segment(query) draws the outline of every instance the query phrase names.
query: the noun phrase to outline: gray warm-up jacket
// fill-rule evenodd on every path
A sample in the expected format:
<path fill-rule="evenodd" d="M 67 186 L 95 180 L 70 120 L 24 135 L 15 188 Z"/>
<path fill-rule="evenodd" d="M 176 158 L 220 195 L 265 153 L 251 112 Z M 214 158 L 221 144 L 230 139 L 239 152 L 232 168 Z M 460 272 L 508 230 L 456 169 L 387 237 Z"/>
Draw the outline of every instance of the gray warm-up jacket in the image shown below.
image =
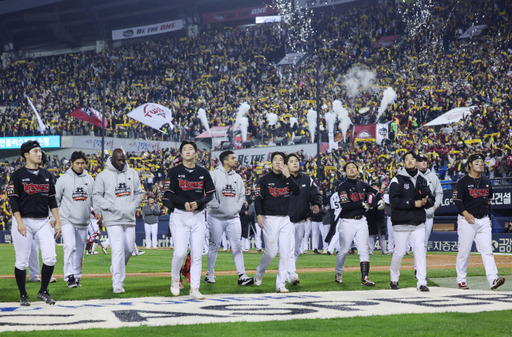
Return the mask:
<path fill-rule="evenodd" d="M 213 199 L 209 202 L 207 211 L 209 215 L 220 218 L 230 218 L 239 217 L 239 213 L 245 201 L 245 187 L 241 176 L 232 170 L 228 173 L 221 164 L 212 172 L 210 174 L 216 189 Z"/>

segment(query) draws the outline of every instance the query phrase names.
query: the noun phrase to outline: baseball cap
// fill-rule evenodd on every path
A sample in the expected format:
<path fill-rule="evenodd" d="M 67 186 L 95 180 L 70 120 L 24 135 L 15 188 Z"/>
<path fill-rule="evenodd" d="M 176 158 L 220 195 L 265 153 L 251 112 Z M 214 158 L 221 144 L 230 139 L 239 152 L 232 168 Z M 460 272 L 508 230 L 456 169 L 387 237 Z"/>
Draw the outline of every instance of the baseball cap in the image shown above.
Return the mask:
<path fill-rule="evenodd" d="M 421 162 L 422 161 L 427 161 L 428 163 L 428 158 L 422 153 L 420 153 L 417 158 L 417 161 Z"/>

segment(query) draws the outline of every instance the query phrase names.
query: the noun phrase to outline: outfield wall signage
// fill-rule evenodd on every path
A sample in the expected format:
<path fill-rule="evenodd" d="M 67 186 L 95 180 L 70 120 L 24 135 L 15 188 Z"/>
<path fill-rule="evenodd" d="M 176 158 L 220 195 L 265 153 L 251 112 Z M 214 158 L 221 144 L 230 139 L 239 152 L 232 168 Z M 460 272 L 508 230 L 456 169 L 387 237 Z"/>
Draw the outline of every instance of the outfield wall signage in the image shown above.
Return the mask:
<path fill-rule="evenodd" d="M 23 137 L 0 137 L 0 150 L 5 149 L 19 149 L 22 144 L 30 140 L 34 140 L 38 141 L 42 148 L 61 148 L 61 136 L 27 136 Z"/>
<path fill-rule="evenodd" d="M 254 148 L 238 149 L 232 150 L 234 154 L 238 161 L 241 165 L 245 165 L 253 163 L 257 161 L 261 162 L 265 162 L 270 161 L 270 157 L 273 152 L 278 151 L 288 154 L 293 152 L 297 152 L 301 150 L 308 156 L 315 156 L 317 153 L 317 144 L 299 144 L 295 145 L 280 146 L 268 147 Z M 220 154 L 224 151 L 212 151 L 212 160 L 218 159 Z"/>
<path fill-rule="evenodd" d="M 166 148 L 179 148 L 180 143 L 144 140 L 135 139 L 115 138 L 105 137 L 105 149 L 110 151 L 122 147 L 125 151 L 132 152 L 157 151 Z M 100 137 L 80 136 L 73 136 L 73 147 L 79 149 L 102 150 L 102 142 Z"/>
<path fill-rule="evenodd" d="M 112 30 L 112 40 L 118 40 L 134 38 L 166 33 L 179 30 L 184 29 L 184 20 L 180 19 L 176 20 L 158 23 L 150 25 L 134 27 L 116 30 Z"/>

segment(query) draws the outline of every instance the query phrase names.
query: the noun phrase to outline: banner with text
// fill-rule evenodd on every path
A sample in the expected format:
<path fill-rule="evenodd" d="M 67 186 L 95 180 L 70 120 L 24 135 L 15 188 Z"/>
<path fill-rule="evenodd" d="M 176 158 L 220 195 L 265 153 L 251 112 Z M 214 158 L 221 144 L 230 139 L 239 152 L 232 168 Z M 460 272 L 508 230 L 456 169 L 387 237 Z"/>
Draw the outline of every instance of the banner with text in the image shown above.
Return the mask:
<path fill-rule="evenodd" d="M 112 30 L 112 40 L 119 40 L 147 36 L 166 33 L 179 30 L 184 29 L 184 21 L 182 19 L 170 21 L 143 26 L 129 28 L 116 30 Z"/>
<path fill-rule="evenodd" d="M 157 151 L 167 148 L 179 149 L 180 143 L 178 142 L 173 142 L 157 141 L 133 139 L 105 137 L 105 150 L 113 151 L 114 149 L 122 147 L 125 151 L 132 152 Z M 79 136 L 73 136 L 73 148 L 79 149 L 98 150 L 98 151 L 102 149 L 102 144 L 101 137 Z"/>
<path fill-rule="evenodd" d="M 271 8 L 265 5 L 261 6 L 234 10 L 230 10 L 218 12 L 207 13 L 203 14 L 203 23 L 205 24 L 225 22 L 232 21 L 254 18 L 258 16 L 264 16 L 273 15 L 277 14 L 277 10 Z"/>
<path fill-rule="evenodd" d="M 317 144 L 300 144 L 296 145 L 278 146 L 270 147 L 252 148 L 238 149 L 232 150 L 239 163 L 242 165 L 245 165 L 253 163 L 257 161 L 261 162 L 265 162 L 270 161 L 270 157 L 272 153 L 276 151 L 280 151 L 288 154 L 293 152 L 297 152 L 301 150 L 308 156 L 315 156 L 317 153 Z M 218 160 L 220 153 L 224 151 L 212 151 L 212 160 Z"/>
<path fill-rule="evenodd" d="M 365 124 L 361 125 L 355 125 L 354 140 L 358 140 L 371 139 L 375 140 L 376 136 L 376 124 Z"/>

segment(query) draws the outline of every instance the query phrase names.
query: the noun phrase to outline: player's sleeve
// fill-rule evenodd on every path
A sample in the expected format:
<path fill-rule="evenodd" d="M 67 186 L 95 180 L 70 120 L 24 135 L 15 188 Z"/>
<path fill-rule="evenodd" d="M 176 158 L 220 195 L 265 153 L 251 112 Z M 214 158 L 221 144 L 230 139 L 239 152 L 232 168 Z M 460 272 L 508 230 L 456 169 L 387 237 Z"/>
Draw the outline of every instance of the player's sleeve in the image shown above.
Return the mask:
<path fill-rule="evenodd" d="M 173 212 L 174 210 L 174 205 L 171 200 L 170 197 L 171 192 L 170 189 L 170 182 L 171 181 L 168 180 L 164 181 L 164 192 L 162 200 L 163 205 L 169 209 L 169 212 Z"/>
<path fill-rule="evenodd" d="M 456 206 L 459 212 L 459 214 L 462 214 L 465 210 L 465 208 L 463 202 L 463 193 L 464 189 L 462 181 L 463 181 L 461 177 L 457 182 L 455 189 L 453 190 L 453 194 L 452 198 L 454 203 Z"/>
<path fill-rule="evenodd" d="M 133 200 L 133 209 L 137 209 L 140 205 L 142 200 L 143 194 L 143 193 L 140 181 L 138 174 L 135 170 L 131 169 L 132 174 L 134 179 L 133 180 L 134 193 Z"/>
<path fill-rule="evenodd" d="M 238 179 L 237 188 L 237 199 L 238 197 L 237 203 L 239 211 L 241 211 L 245 204 L 245 186 L 243 181 L 241 177 L 237 175 L 237 181 Z"/>
<path fill-rule="evenodd" d="M 309 196 L 309 200 L 310 204 L 319 206 L 321 209 L 322 205 L 322 197 L 316 184 L 313 179 L 309 176 L 310 181 Z"/>
<path fill-rule="evenodd" d="M 205 168 L 204 172 L 205 174 L 204 189 L 204 197 L 201 199 L 197 200 L 198 209 L 199 208 L 203 208 L 208 202 L 212 200 L 215 192 L 216 191 L 215 186 L 211 177 L 210 173 Z"/>
<path fill-rule="evenodd" d="M 400 186 L 399 182 L 397 177 L 394 177 L 390 184 L 389 190 L 389 194 L 390 204 L 392 208 L 399 209 L 411 209 L 415 207 L 415 201 L 413 197 L 409 198 L 403 196 L 403 186 Z"/>
<path fill-rule="evenodd" d="M 435 191 L 433 191 L 435 195 L 434 194 L 435 200 L 434 206 L 437 210 L 441 206 L 443 198 L 443 192 L 442 185 L 436 175 L 435 178 L 434 185 Z"/>
<path fill-rule="evenodd" d="M 212 209 L 218 209 L 220 205 L 219 198 L 217 191 L 216 190 L 211 201 L 208 203 L 208 207 L 209 207 Z M 215 187 L 217 187 L 216 180 L 216 175 L 218 174 L 214 173 L 217 171 L 214 171 L 210 174 Z"/>
<path fill-rule="evenodd" d="M 263 211 L 263 201 L 265 197 L 265 190 L 263 184 L 262 178 L 260 178 L 257 182 L 255 188 L 255 198 L 254 202 L 256 215 L 262 215 Z"/>
<path fill-rule="evenodd" d="M 7 187 L 7 194 L 12 213 L 13 214 L 20 211 L 19 200 L 20 190 L 20 186 L 19 181 L 16 175 L 13 175 Z"/>
<path fill-rule="evenodd" d="M 61 202 L 63 197 L 64 189 L 63 179 L 64 175 L 57 179 L 55 186 L 55 190 L 56 192 L 55 196 L 58 206 L 60 206 Z"/>
<path fill-rule="evenodd" d="M 105 189 L 105 182 L 102 174 L 99 174 L 96 178 L 93 187 L 93 202 L 95 211 L 103 211 L 107 210 L 112 212 L 114 208 L 114 204 L 110 202 L 104 197 Z"/>
<path fill-rule="evenodd" d="M 169 176 L 170 179 L 169 192 L 168 196 L 170 200 L 176 207 L 180 207 L 185 210 L 185 204 L 186 200 L 183 199 L 179 194 L 179 189 L 180 189 L 176 172 L 177 172 L 176 169 L 171 169 Z"/>
<path fill-rule="evenodd" d="M 48 205 L 50 209 L 56 209 L 58 208 L 58 204 L 56 198 L 56 191 L 54 183 L 54 181 L 51 176 L 51 174 L 48 175 L 50 176 L 49 183 L 49 188 Z"/>
<path fill-rule="evenodd" d="M 291 174 L 286 180 L 289 184 L 290 185 L 288 185 L 293 196 L 294 195 L 300 195 L 300 187 L 295 180 Z"/>

